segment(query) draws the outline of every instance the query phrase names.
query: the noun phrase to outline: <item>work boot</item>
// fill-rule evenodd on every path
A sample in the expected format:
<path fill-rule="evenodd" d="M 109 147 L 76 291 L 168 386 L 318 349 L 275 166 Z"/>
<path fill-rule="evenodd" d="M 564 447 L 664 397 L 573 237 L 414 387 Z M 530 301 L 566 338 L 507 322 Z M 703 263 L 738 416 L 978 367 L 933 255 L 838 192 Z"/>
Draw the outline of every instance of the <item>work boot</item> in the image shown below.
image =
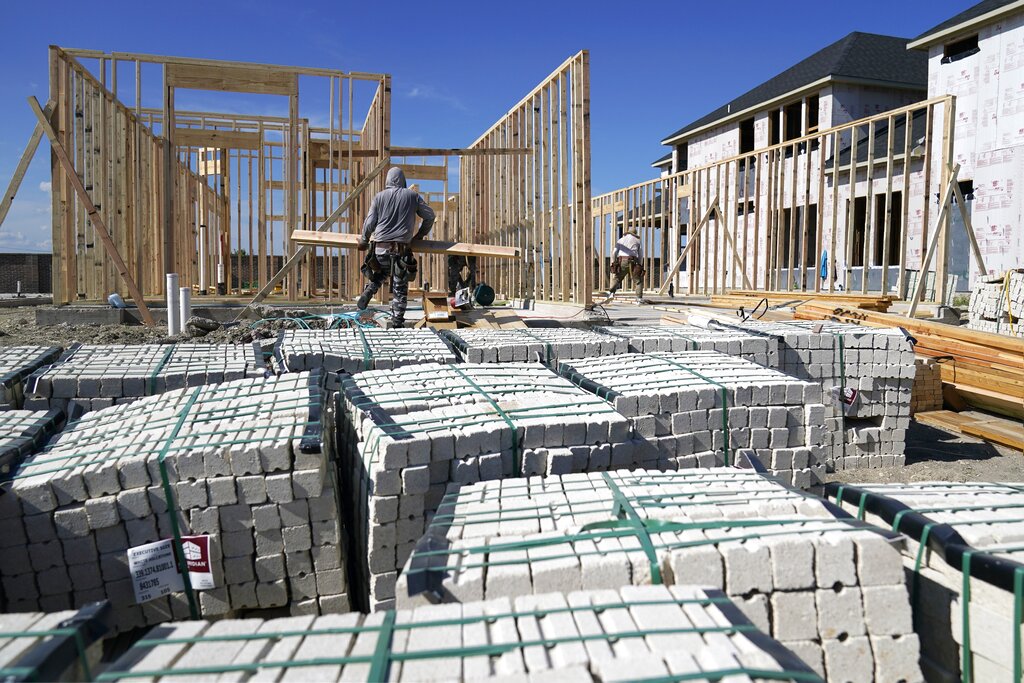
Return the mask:
<path fill-rule="evenodd" d="M 372 297 L 372 292 L 367 288 L 359 297 L 356 304 L 358 310 L 365 310 L 368 306 L 369 302 Z"/>
<path fill-rule="evenodd" d="M 402 329 L 404 326 L 404 319 L 398 318 L 392 318 L 386 325 L 386 329 Z"/>

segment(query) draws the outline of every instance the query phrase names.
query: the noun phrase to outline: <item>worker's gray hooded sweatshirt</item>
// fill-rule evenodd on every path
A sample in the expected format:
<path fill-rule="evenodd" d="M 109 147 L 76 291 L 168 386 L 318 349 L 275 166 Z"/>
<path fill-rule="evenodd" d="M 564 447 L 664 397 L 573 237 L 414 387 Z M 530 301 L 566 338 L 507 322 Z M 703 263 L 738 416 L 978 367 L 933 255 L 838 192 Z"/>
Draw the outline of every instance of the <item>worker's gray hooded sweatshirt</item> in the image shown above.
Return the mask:
<path fill-rule="evenodd" d="M 423 219 L 419 229 L 415 234 L 417 238 L 427 236 L 435 219 L 435 212 L 418 193 L 407 188 L 406 178 L 401 168 L 393 167 L 388 172 L 384 189 L 373 198 L 370 209 L 364 222 L 362 235 L 364 239 L 376 242 L 397 242 L 408 243 L 414 238 L 415 218 L 418 214 Z"/>

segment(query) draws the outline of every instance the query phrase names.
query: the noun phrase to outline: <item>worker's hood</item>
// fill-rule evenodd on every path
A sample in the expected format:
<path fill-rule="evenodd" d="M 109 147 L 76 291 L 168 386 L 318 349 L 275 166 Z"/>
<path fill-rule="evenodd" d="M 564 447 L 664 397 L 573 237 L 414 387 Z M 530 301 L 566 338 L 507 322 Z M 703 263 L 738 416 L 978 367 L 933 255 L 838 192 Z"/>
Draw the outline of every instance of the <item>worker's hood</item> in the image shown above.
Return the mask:
<path fill-rule="evenodd" d="M 407 183 L 406 178 L 402 169 L 398 167 L 392 167 L 388 172 L 385 186 L 389 188 L 407 188 Z"/>

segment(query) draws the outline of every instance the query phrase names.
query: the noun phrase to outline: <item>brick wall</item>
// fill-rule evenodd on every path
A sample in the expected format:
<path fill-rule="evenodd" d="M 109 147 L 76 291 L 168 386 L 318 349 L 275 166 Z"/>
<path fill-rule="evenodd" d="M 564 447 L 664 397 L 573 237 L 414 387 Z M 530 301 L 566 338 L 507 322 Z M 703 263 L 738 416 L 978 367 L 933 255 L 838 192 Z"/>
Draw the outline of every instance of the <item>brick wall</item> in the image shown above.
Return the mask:
<path fill-rule="evenodd" d="M 0 253 L 0 293 L 13 293 L 17 291 L 17 282 L 21 281 L 21 292 L 26 293 L 52 293 L 51 276 L 51 254 Z"/>

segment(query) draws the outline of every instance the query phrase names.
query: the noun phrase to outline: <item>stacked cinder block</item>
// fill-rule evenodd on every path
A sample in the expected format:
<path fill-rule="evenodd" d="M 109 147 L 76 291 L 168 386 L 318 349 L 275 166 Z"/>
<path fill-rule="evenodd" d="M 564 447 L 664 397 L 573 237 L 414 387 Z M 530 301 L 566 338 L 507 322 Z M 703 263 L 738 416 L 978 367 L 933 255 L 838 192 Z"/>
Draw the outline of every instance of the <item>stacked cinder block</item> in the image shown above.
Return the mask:
<path fill-rule="evenodd" d="M 779 370 L 800 379 L 818 383 L 822 388 L 826 410 L 826 438 L 823 443 L 829 470 L 898 466 L 903 464 L 906 433 L 910 419 L 910 399 L 914 376 L 914 352 L 905 335 L 898 329 L 873 328 L 823 321 L 796 321 L 774 322 L 748 321 L 725 326 L 777 338 L 779 345 Z"/>
<path fill-rule="evenodd" d="M 463 361 L 471 363 L 522 362 L 529 361 L 551 362 L 571 359 L 628 353 L 628 340 L 592 331 L 572 328 L 515 328 L 511 329 L 476 329 L 446 330 L 441 333 L 449 339 Z"/>
<path fill-rule="evenodd" d="M 668 325 L 650 326 L 619 325 L 615 326 L 598 326 L 593 329 L 598 332 L 628 339 L 628 351 L 639 353 L 662 353 L 695 350 L 710 350 L 747 359 L 766 367 L 775 367 L 778 362 L 778 340 L 773 337 L 760 336 L 733 330 L 708 329 L 687 325 Z"/>
<path fill-rule="evenodd" d="M 720 592 L 687 587 L 629 586 L 614 590 L 519 596 L 480 603 L 425 606 L 406 611 L 283 619 L 183 623 L 156 628 L 103 673 L 105 681 L 138 679 L 184 680 L 216 674 L 227 681 L 262 677 L 284 681 L 529 681 L 748 680 L 817 680 L 813 673 L 789 651 L 755 627 Z"/>
<path fill-rule="evenodd" d="M 996 278 L 979 280 L 973 287 L 968 308 L 968 328 L 976 330 L 1013 336 L 1024 337 L 1024 328 L 1019 321 L 1024 312 L 1024 270 L 1009 271 L 1009 275 Z"/>
<path fill-rule="evenodd" d="M 25 379 L 44 366 L 56 362 L 62 350 L 58 347 L 17 346 L 0 348 L 0 411 L 20 409 L 24 405 Z"/>
<path fill-rule="evenodd" d="M 660 470 L 730 465 L 738 448 L 754 449 L 759 459 L 781 482 L 803 488 L 819 482 L 825 474 L 823 454 L 819 445 L 824 437 L 825 412 L 820 385 L 793 378 L 744 359 L 711 351 L 687 351 L 678 353 L 636 354 L 584 359 L 559 364 L 558 372 L 583 388 L 607 400 L 621 414 L 629 418 L 634 428 L 637 461 L 641 467 Z"/>
<path fill-rule="evenodd" d="M 95 603 L 76 612 L 0 614 L 0 678 L 6 681 L 90 681 L 99 672 L 102 649 L 102 637 L 109 631 L 110 606 L 106 603 Z"/>
<path fill-rule="evenodd" d="M 384 371 L 366 371 L 344 379 L 339 397 L 339 448 L 345 468 L 343 500 L 350 501 L 353 545 L 360 560 L 357 573 L 368 588 L 369 606 L 378 610 L 393 606 L 396 577 L 451 482 L 465 483 L 533 474 L 563 473 L 632 467 L 637 464 L 628 421 L 601 398 L 582 390 L 540 364 L 429 364 Z"/>
<path fill-rule="evenodd" d="M 486 482 L 465 486 L 452 485 L 423 539 L 417 545 L 400 578 L 397 595 L 400 609 L 433 602 L 469 602 L 555 592 L 561 594 L 660 583 L 705 586 L 725 591 L 755 624 L 803 658 L 816 672 L 830 680 L 865 681 L 919 680 L 918 649 L 900 555 L 889 537 L 871 530 L 822 500 L 786 488 L 757 473 L 732 469 L 698 469 L 681 472 L 609 472 Z"/>
<path fill-rule="evenodd" d="M 943 409 L 943 402 L 941 364 L 933 358 L 916 357 L 915 362 L 915 372 L 911 395 L 910 414 L 939 410 Z"/>
<path fill-rule="evenodd" d="M 174 391 L 91 412 L 56 436 L 44 451 L 28 459 L 2 483 L 6 491 L 0 498 L 0 574 L 11 611 L 55 611 L 106 598 L 113 604 L 115 626 L 121 630 L 196 614 L 215 617 L 249 609 L 286 607 L 297 613 L 346 612 L 348 604 L 333 467 L 321 442 L 324 397 L 318 375 L 303 373 L 268 379 L 247 379 Z M 193 611 L 187 591 L 136 604 L 126 551 L 130 548 L 174 537 L 210 534 L 214 589 L 195 591 Z"/>
<path fill-rule="evenodd" d="M 951 482 L 922 482 L 902 484 L 830 485 L 826 491 L 850 511 L 879 526 L 905 534 L 908 540 L 902 547 L 904 565 L 912 577 L 912 605 L 922 646 L 922 667 L 927 680 L 1019 681 L 1023 678 L 1020 615 L 1024 569 L 1024 483 Z"/>
<path fill-rule="evenodd" d="M 433 329 L 365 329 L 357 327 L 334 330 L 285 330 L 280 333 L 275 349 L 275 356 L 281 371 L 300 371 L 321 368 L 330 372 L 357 372 L 376 369 L 388 369 L 424 363 L 455 363 L 456 358 L 451 349 Z"/>
<path fill-rule="evenodd" d="M 71 350 L 62 361 L 33 375 L 26 390 L 26 407 L 34 409 L 57 409 L 83 412 L 131 402 L 139 398 L 171 390 L 265 375 L 266 369 L 259 346 L 253 345 L 175 344 L 171 345 L 100 345 L 80 346 Z"/>
<path fill-rule="evenodd" d="M 7 474 L 25 458 L 41 449 L 63 422 L 63 414 L 58 411 L 28 411 L 13 410 L 9 411 L 0 411 L 0 476 Z"/>

